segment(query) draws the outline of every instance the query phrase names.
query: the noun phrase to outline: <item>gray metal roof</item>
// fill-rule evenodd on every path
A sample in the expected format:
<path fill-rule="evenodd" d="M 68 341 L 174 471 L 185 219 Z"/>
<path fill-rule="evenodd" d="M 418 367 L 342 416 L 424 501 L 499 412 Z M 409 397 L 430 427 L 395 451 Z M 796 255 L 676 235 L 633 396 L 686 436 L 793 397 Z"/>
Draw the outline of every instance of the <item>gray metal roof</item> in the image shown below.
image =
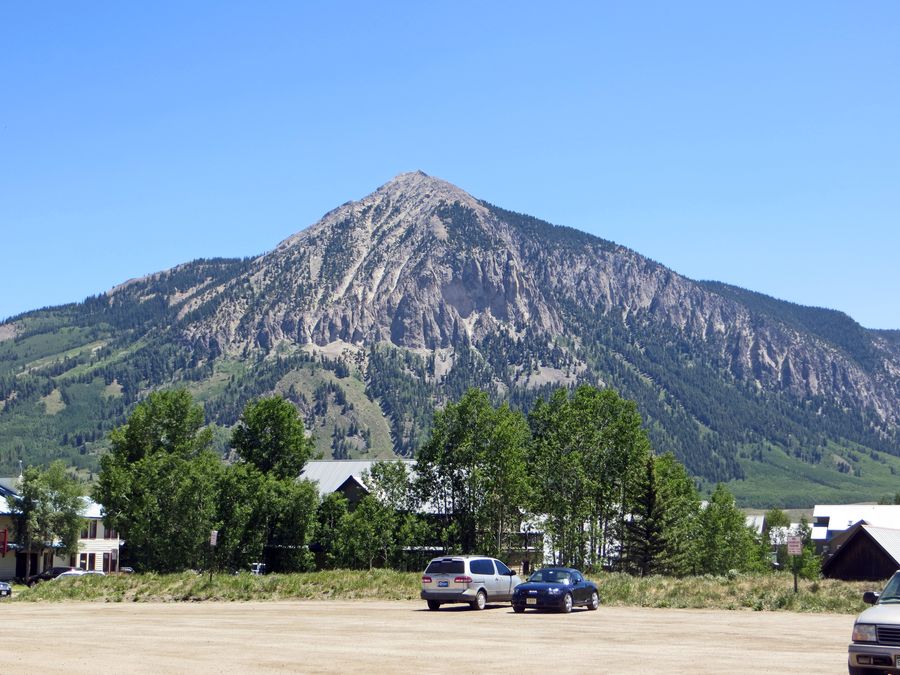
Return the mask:
<path fill-rule="evenodd" d="M 878 527 L 864 524 L 860 526 L 898 563 L 898 567 L 900 567 L 900 529 L 893 529 Z"/>
<path fill-rule="evenodd" d="M 307 463 L 300 477 L 317 482 L 319 494 L 324 495 L 334 492 L 351 477 L 362 485 L 362 473 L 369 470 L 376 462 L 385 460 L 315 460 Z M 414 460 L 397 460 L 408 464 L 409 468 L 414 464 Z"/>

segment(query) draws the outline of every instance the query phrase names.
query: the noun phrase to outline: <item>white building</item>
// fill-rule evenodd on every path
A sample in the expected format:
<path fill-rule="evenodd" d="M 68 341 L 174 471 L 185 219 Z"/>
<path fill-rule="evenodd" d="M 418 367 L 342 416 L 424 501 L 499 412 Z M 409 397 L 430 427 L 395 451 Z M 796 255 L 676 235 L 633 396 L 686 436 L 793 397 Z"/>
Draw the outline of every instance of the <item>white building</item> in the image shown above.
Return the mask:
<path fill-rule="evenodd" d="M 119 568 L 120 550 L 123 542 L 115 531 L 105 529 L 102 520 L 101 506 L 89 498 L 84 496 L 84 524 L 78 544 L 78 553 L 70 556 L 61 555 L 53 545 L 46 546 L 41 550 L 31 552 L 31 574 L 36 574 L 55 566 L 69 566 L 106 572 L 117 572 Z M 19 549 L 14 543 L 15 531 L 15 519 L 7 504 L 6 495 L 17 496 L 17 480 L 13 478 L 0 478 L 0 579 L 25 578 L 28 553 Z"/>
<path fill-rule="evenodd" d="M 848 529 L 859 522 L 864 522 L 874 527 L 900 530 L 900 505 L 856 504 L 846 504 L 842 505 L 815 505 L 812 523 L 812 538 L 816 545 L 818 551 L 824 550 L 831 539 L 836 535 Z"/>

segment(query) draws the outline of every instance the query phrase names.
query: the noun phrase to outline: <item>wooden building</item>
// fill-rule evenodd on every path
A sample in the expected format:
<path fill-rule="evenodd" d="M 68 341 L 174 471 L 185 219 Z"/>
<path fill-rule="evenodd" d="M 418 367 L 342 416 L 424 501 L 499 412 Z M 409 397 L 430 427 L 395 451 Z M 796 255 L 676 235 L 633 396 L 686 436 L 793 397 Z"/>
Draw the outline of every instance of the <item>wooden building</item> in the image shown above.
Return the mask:
<path fill-rule="evenodd" d="M 900 529 L 890 529 L 871 526 L 865 522 L 859 522 L 831 541 L 832 553 L 822 564 L 822 573 L 824 577 L 845 580 L 875 581 L 887 579 L 900 569 Z"/>

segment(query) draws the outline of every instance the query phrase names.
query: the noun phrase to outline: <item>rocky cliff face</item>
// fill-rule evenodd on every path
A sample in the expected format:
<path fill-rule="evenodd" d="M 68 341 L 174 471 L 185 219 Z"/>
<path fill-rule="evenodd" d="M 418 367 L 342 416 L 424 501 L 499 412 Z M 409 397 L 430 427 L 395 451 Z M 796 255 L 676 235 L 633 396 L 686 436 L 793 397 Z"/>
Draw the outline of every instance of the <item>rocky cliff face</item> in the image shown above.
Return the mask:
<path fill-rule="evenodd" d="M 225 285 L 194 292 L 193 306 L 219 302 L 213 315 L 183 327 L 186 340 L 235 355 L 254 348 L 269 352 L 284 343 L 325 345 L 339 341 L 360 347 L 384 341 L 403 348 L 433 350 L 451 347 L 463 338 L 474 344 L 498 330 L 536 335 L 551 341 L 563 337 L 582 341 L 585 313 L 624 323 L 639 342 L 641 329 L 651 326 L 675 333 L 722 364 L 726 376 L 764 390 L 783 391 L 798 399 L 826 398 L 845 406 L 868 409 L 889 425 L 900 422 L 900 364 L 896 342 L 855 326 L 867 357 L 863 362 L 845 349 L 828 333 L 794 325 L 758 303 L 742 301 L 740 289 L 696 283 L 630 250 L 567 228 L 558 228 L 492 207 L 450 184 L 419 172 L 401 175 L 358 202 L 345 204 L 251 263 L 248 273 Z"/>
<path fill-rule="evenodd" d="M 486 207 L 456 187 L 420 173 L 403 174 L 359 202 L 348 203 L 327 214 L 320 222 L 281 243 L 275 250 L 255 260 L 246 278 L 234 282 L 245 290 L 238 299 L 222 305 L 214 317 L 186 329 L 188 338 L 216 342 L 228 353 L 255 346 L 267 350 L 282 342 L 324 345 L 338 340 L 358 345 L 385 340 L 402 347 L 432 349 L 449 346 L 462 332 L 475 339 L 494 330 L 500 323 L 553 333 L 562 331 L 560 319 L 544 299 L 520 254 L 515 231 L 493 217 Z"/>

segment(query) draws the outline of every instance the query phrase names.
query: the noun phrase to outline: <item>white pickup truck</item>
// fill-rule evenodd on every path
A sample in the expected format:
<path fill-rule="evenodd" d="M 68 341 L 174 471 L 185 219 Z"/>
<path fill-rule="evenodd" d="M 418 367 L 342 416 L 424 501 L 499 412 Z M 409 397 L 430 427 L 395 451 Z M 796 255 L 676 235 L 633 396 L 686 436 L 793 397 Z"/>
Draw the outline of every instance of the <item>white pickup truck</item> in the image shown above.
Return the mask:
<path fill-rule="evenodd" d="M 863 597 L 864 602 L 874 605 L 860 614 L 854 625 L 851 643 L 848 648 L 848 667 L 850 675 L 873 675 L 877 673 L 900 673 L 900 570 L 889 581 L 881 593 L 873 592 L 866 592 Z"/>

